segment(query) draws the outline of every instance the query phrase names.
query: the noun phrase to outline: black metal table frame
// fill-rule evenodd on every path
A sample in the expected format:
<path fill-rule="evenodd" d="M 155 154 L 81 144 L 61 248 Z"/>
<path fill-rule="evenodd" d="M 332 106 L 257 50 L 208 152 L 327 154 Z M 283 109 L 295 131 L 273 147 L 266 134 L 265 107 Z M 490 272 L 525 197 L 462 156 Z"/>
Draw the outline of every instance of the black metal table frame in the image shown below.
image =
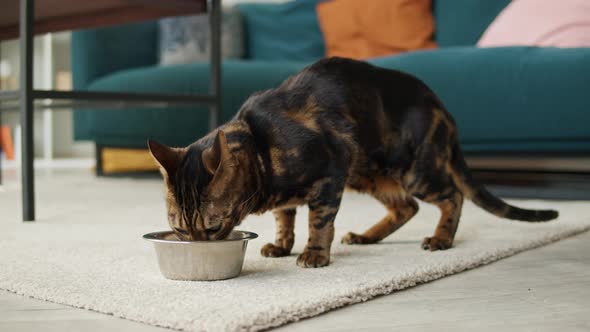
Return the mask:
<path fill-rule="evenodd" d="M 13 91 L 0 91 L 0 102 L 19 102 L 18 107 L 3 107 L 0 103 L 0 112 L 18 110 L 20 114 L 21 136 L 22 148 L 21 159 L 22 205 L 23 221 L 35 221 L 35 204 L 33 112 L 40 109 L 48 109 L 96 107 L 121 108 L 130 106 L 165 107 L 173 105 L 191 105 L 202 104 L 209 105 L 209 129 L 217 128 L 220 120 L 221 102 L 221 0 L 211 0 L 208 9 L 210 25 L 210 76 L 209 95 L 202 96 L 134 93 L 71 91 L 37 90 L 33 89 L 33 49 L 34 0 L 20 0 L 19 26 L 20 58 L 20 75 L 19 90 Z M 35 101 L 51 100 L 56 103 L 35 105 Z"/>

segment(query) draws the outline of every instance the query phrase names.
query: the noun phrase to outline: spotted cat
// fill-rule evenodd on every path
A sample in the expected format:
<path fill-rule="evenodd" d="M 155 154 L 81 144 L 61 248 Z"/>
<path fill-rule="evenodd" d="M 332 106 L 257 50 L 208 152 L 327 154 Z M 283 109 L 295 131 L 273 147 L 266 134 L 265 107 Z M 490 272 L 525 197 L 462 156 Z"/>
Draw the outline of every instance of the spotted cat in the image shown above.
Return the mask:
<path fill-rule="evenodd" d="M 262 248 L 262 256 L 277 257 L 290 255 L 294 240 L 294 225 L 297 206 L 307 204 L 309 208 L 309 236 L 305 249 L 297 258 L 297 265 L 304 267 L 321 267 L 329 264 L 331 244 L 334 236 L 334 221 L 339 209 L 343 192 L 347 188 L 372 195 L 388 209 L 387 215 L 361 234 L 349 233 L 340 240 L 346 244 L 368 244 L 380 241 L 404 225 L 418 212 L 417 199 L 436 205 L 442 213 L 433 235 L 423 239 L 422 248 L 430 251 L 450 249 L 453 244 L 465 197 L 498 217 L 534 222 L 555 219 L 559 214 L 552 210 L 526 210 L 509 205 L 489 192 L 472 177 L 465 163 L 459 144 L 455 123 L 437 96 L 422 82 L 411 75 L 344 58 L 330 58 L 319 61 L 286 80 L 279 87 L 254 94 L 243 105 L 232 120 L 185 148 L 172 148 L 150 141 L 149 146 L 151 153 L 161 166 L 167 189 L 168 222 L 179 237 L 189 240 L 207 240 L 222 239 L 249 214 L 272 210 L 276 218 L 276 239 Z"/>

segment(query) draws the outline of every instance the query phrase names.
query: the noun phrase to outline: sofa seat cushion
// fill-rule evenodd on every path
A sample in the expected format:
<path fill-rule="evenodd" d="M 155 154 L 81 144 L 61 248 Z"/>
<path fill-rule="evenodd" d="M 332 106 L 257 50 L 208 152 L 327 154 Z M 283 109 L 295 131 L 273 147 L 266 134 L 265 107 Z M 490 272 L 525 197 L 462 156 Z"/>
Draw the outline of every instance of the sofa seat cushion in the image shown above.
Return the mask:
<path fill-rule="evenodd" d="M 430 51 L 415 52 L 393 57 L 380 58 L 371 60 L 374 64 L 411 73 L 420 78 L 437 93 L 457 122 L 462 143 L 473 148 L 479 147 L 485 150 L 526 150 L 535 151 L 553 149 L 557 146 L 560 151 L 567 148 L 569 142 L 585 141 L 586 149 L 590 148 L 590 103 L 588 99 L 590 88 L 590 48 L 570 49 L 523 47 L 488 48 L 482 49 L 471 47 L 455 47 Z M 579 145 L 571 144 L 572 149 L 580 149 Z"/>
<path fill-rule="evenodd" d="M 75 112 L 76 139 L 93 139 L 99 144 L 114 146 L 144 146 L 147 138 L 158 139 L 170 145 L 185 145 L 199 138 L 208 132 L 208 117 L 207 106 L 196 106 L 192 107 L 176 107 L 160 109 L 144 109 L 137 107 L 120 110 L 96 110 Z M 188 94 L 198 95 L 208 94 L 209 82 L 209 66 L 205 63 L 197 63 L 162 67 L 158 66 L 132 69 L 117 72 L 99 79 L 90 84 L 88 90 L 95 91 L 142 92 L 153 93 Z M 228 60 L 223 62 L 222 73 L 222 121 L 228 120 L 237 112 L 244 101 L 254 92 L 274 87 L 281 83 L 284 79 L 303 68 L 307 63 L 283 62 L 261 62 L 237 60 Z"/>

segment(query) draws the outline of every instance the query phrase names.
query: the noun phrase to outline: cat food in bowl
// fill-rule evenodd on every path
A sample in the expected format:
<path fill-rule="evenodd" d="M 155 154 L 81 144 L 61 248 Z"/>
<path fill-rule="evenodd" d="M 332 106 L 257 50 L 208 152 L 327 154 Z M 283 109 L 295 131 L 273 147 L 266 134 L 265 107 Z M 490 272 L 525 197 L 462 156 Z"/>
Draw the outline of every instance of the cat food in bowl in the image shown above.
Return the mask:
<path fill-rule="evenodd" d="M 142 237 L 155 245 L 159 267 L 165 278 L 177 280 L 219 280 L 237 277 L 241 272 L 248 241 L 257 238 L 257 234 L 250 232 L 233 230 L 227 238 L 223 240 L 201 241 L 180 241 L 172 231 L 157 232 L 146 234 Z"/>

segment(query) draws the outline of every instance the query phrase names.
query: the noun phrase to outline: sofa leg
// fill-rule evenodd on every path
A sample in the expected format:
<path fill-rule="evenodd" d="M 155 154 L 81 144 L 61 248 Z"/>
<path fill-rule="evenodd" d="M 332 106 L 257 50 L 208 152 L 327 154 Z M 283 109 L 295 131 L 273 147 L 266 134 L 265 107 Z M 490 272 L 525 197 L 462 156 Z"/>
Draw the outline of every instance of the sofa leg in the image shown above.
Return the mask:
<path fill-rule="evenodd" d="M 98 144 L 96 144 L 95 153 L 95 160 L 96 164 L 95 168 L 96 176 L 102 176 L 104 175 L 103 170 L 103 161 L 102 154 L 103 146 Z"/>

